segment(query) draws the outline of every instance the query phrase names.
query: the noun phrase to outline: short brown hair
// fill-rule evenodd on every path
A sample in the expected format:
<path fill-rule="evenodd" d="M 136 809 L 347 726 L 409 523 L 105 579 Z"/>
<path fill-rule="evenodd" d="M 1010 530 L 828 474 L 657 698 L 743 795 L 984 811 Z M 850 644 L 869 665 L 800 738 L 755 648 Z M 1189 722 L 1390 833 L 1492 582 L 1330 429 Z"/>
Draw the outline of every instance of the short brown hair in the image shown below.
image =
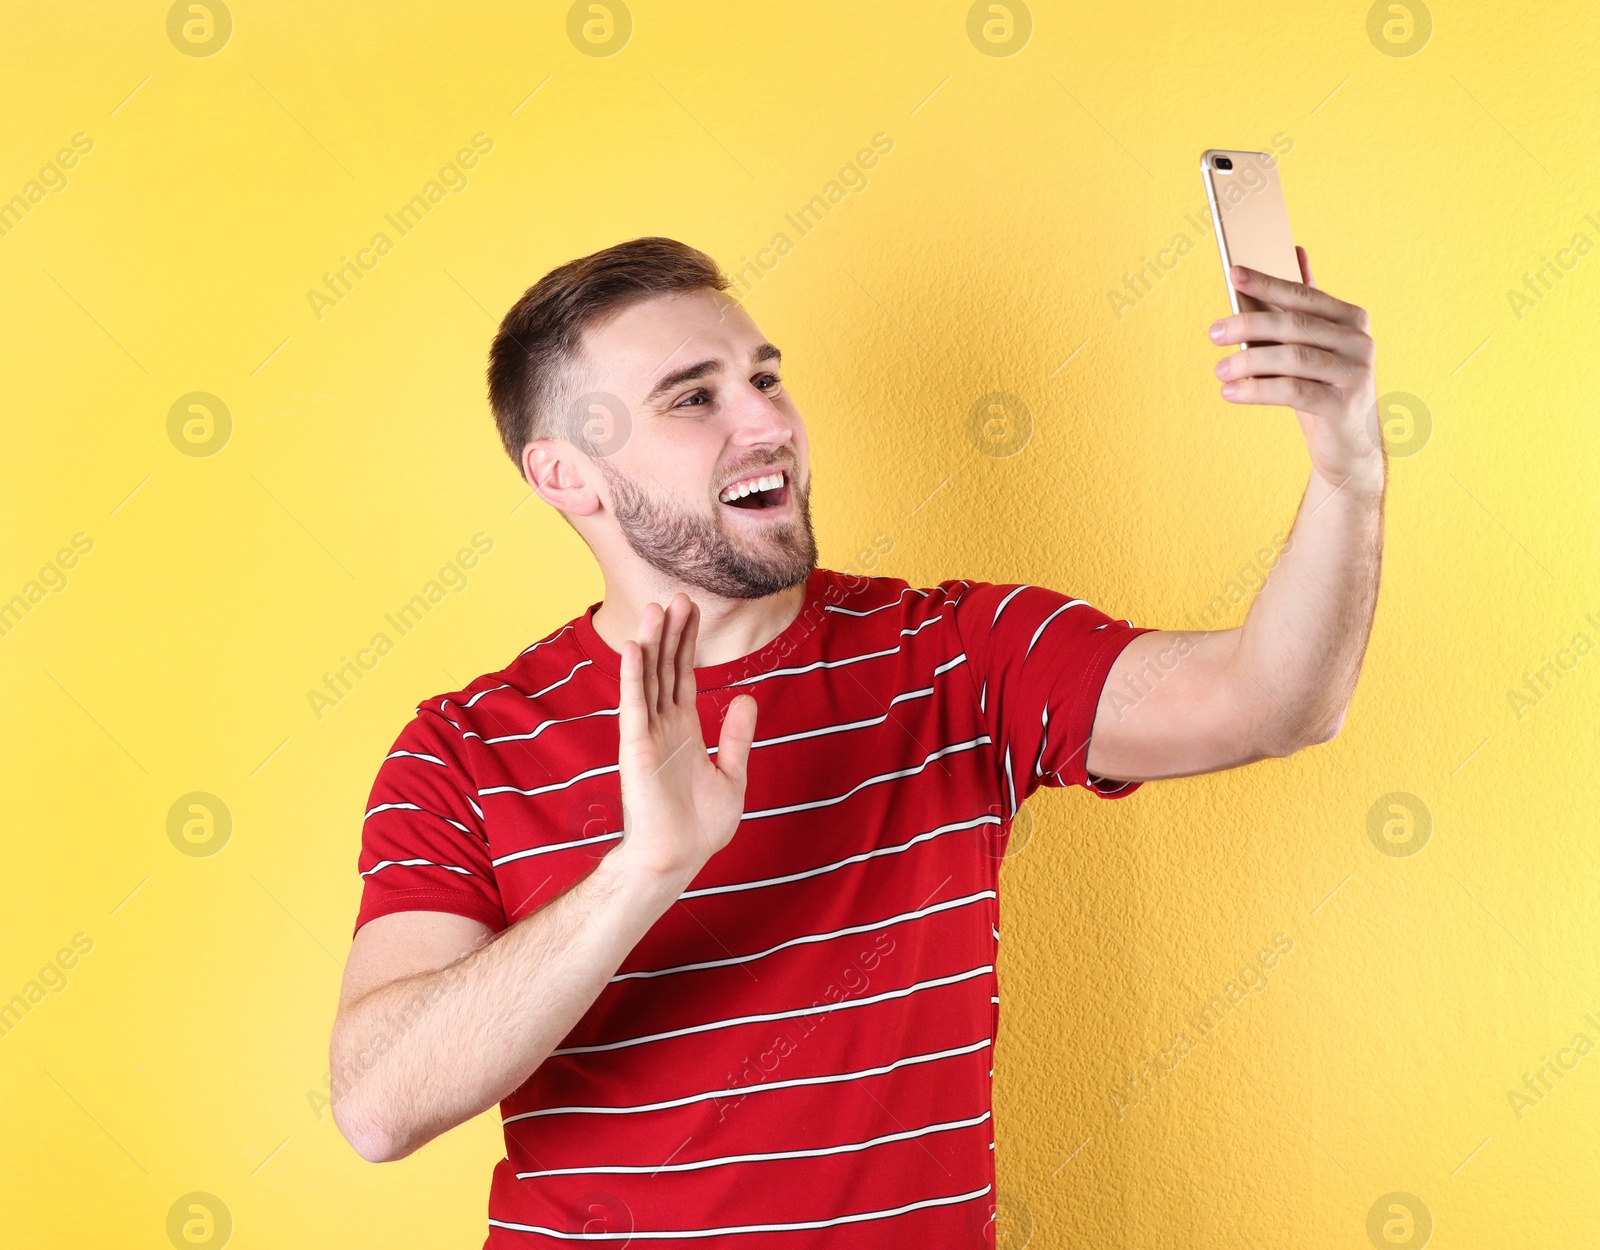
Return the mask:
<path fill-rule="evenodd" d="M 556 416 L 574 401 L 583 333 L 646 296 L 703 290 L 726 291 L 731 284 L 712 258 L 697 249 L 666 237 L 643 237 L 620 243 L 554 268 L 524 293 L 503 318 L 490 350 L 487 374 L 490 403 L 503 445 L 514 463 L 521 467 L 521 454 L 528 442 L 560 434 Z"/>

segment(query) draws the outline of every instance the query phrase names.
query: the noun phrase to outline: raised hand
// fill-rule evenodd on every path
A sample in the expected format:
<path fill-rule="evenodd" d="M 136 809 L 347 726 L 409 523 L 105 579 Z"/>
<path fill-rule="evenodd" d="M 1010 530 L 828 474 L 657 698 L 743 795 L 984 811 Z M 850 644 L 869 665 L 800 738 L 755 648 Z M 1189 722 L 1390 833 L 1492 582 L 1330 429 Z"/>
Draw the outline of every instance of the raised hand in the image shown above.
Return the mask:
<path fill-rule="evenodd" d="M 747 694 L 734 698 L 724 716 L 715 763 L 707 755 L 697 710 L 694 666 L 699 610 L 682 592 L 663 609 L 651 602 L 642 613 L 639 640 L 623 644 L 620 667 L 619 764 L 624 824 L 624 839 L 612 853 L 681 891 L 714 853 L 728 845 L 742 817 L 748 757 L 757 715 L 757 702 Z"/>
<path fill-rule="evenodd" d="M 1229 276 L 1237 290 L 1275 307 L 1227 316 L 1209 328 L 1214 343 L 1264 342 L 1226 356 L 1216 367 L 1226 401 L 1244 404 L 1280 405 L 1293 408 L 1301 424 L 1315 471 L 1335 488 L 1349 483 L 1358 489 L 1382 493 L 1386 469 L 1375 398 L 1375 351 L 1367 311 L 1315 289 L 1306 250 L 1296 247 L 1304 283 L 1294 283 L 1236 265 Z"/>

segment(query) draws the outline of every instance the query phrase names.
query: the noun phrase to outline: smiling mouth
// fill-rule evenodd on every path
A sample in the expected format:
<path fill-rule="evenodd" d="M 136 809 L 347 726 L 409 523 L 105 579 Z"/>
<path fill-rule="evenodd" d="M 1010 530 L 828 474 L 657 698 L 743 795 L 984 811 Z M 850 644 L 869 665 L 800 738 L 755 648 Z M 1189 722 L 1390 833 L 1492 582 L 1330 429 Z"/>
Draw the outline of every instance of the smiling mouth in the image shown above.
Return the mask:
<path fill-rule="evenodd" d="M 789 492 L 788 471 L 778 470 L 770 473 L 744 478 L 724 488 L 718 496 L 720 502 L 731 507 L 750 510 L 761 510 L 781 507 L 787 503 Z"/>

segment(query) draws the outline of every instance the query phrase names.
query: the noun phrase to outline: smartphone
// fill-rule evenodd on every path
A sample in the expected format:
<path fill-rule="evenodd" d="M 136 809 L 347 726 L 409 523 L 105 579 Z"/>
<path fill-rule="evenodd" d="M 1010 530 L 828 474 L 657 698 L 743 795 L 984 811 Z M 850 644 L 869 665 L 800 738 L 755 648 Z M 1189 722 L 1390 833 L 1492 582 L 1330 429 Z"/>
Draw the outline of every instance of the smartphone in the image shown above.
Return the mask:
<path fill-rule="evenodd" d="M 1258 311 L 1273 307 L 1237 291 L 1227 276 L 1230 265 L 1239 264 L 1298 284 L 1302 279 L 1275 157 L 1263 152 L 1208 149 L 1201 157 L 1201 170 L 1223 267 L 1232 312 Z M 1264 341 L 1241 343 L 1240 348 L 1269 345 Z"/>

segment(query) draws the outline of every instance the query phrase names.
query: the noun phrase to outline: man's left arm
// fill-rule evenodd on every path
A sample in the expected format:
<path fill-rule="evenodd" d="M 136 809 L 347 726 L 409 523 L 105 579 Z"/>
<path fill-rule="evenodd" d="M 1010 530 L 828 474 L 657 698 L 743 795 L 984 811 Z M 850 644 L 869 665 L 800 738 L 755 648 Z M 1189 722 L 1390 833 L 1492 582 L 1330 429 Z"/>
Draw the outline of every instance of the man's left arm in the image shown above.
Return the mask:
<path fill-rule="evenodd" d="M 1340 728 L 1356 682 L 1374 617 L 1381 561 L 1386 460 L 1376 420 L 1373 343 L 1366 311 L 1315 289 L 1305 251 L 1297 247 L 1304 283 L 1294 283 L 1235 266 L 1235 288 L 1274 307 L 1225 317 L 1210 330 L 1214 343 L 1267 343 L 1230 354 L 1216 368 L 1229 402 L 1293 407 L 1305 434 L 1313 468 L 1288 544 L 1239 627 L 1218 632 L 1152 631 L 1133 639 L 1118 656 L 1101 691 L 1085 764 L 1092 777 L 1140 781 L 1210 772 L 1292 752 L 1331 739 Z"/>

